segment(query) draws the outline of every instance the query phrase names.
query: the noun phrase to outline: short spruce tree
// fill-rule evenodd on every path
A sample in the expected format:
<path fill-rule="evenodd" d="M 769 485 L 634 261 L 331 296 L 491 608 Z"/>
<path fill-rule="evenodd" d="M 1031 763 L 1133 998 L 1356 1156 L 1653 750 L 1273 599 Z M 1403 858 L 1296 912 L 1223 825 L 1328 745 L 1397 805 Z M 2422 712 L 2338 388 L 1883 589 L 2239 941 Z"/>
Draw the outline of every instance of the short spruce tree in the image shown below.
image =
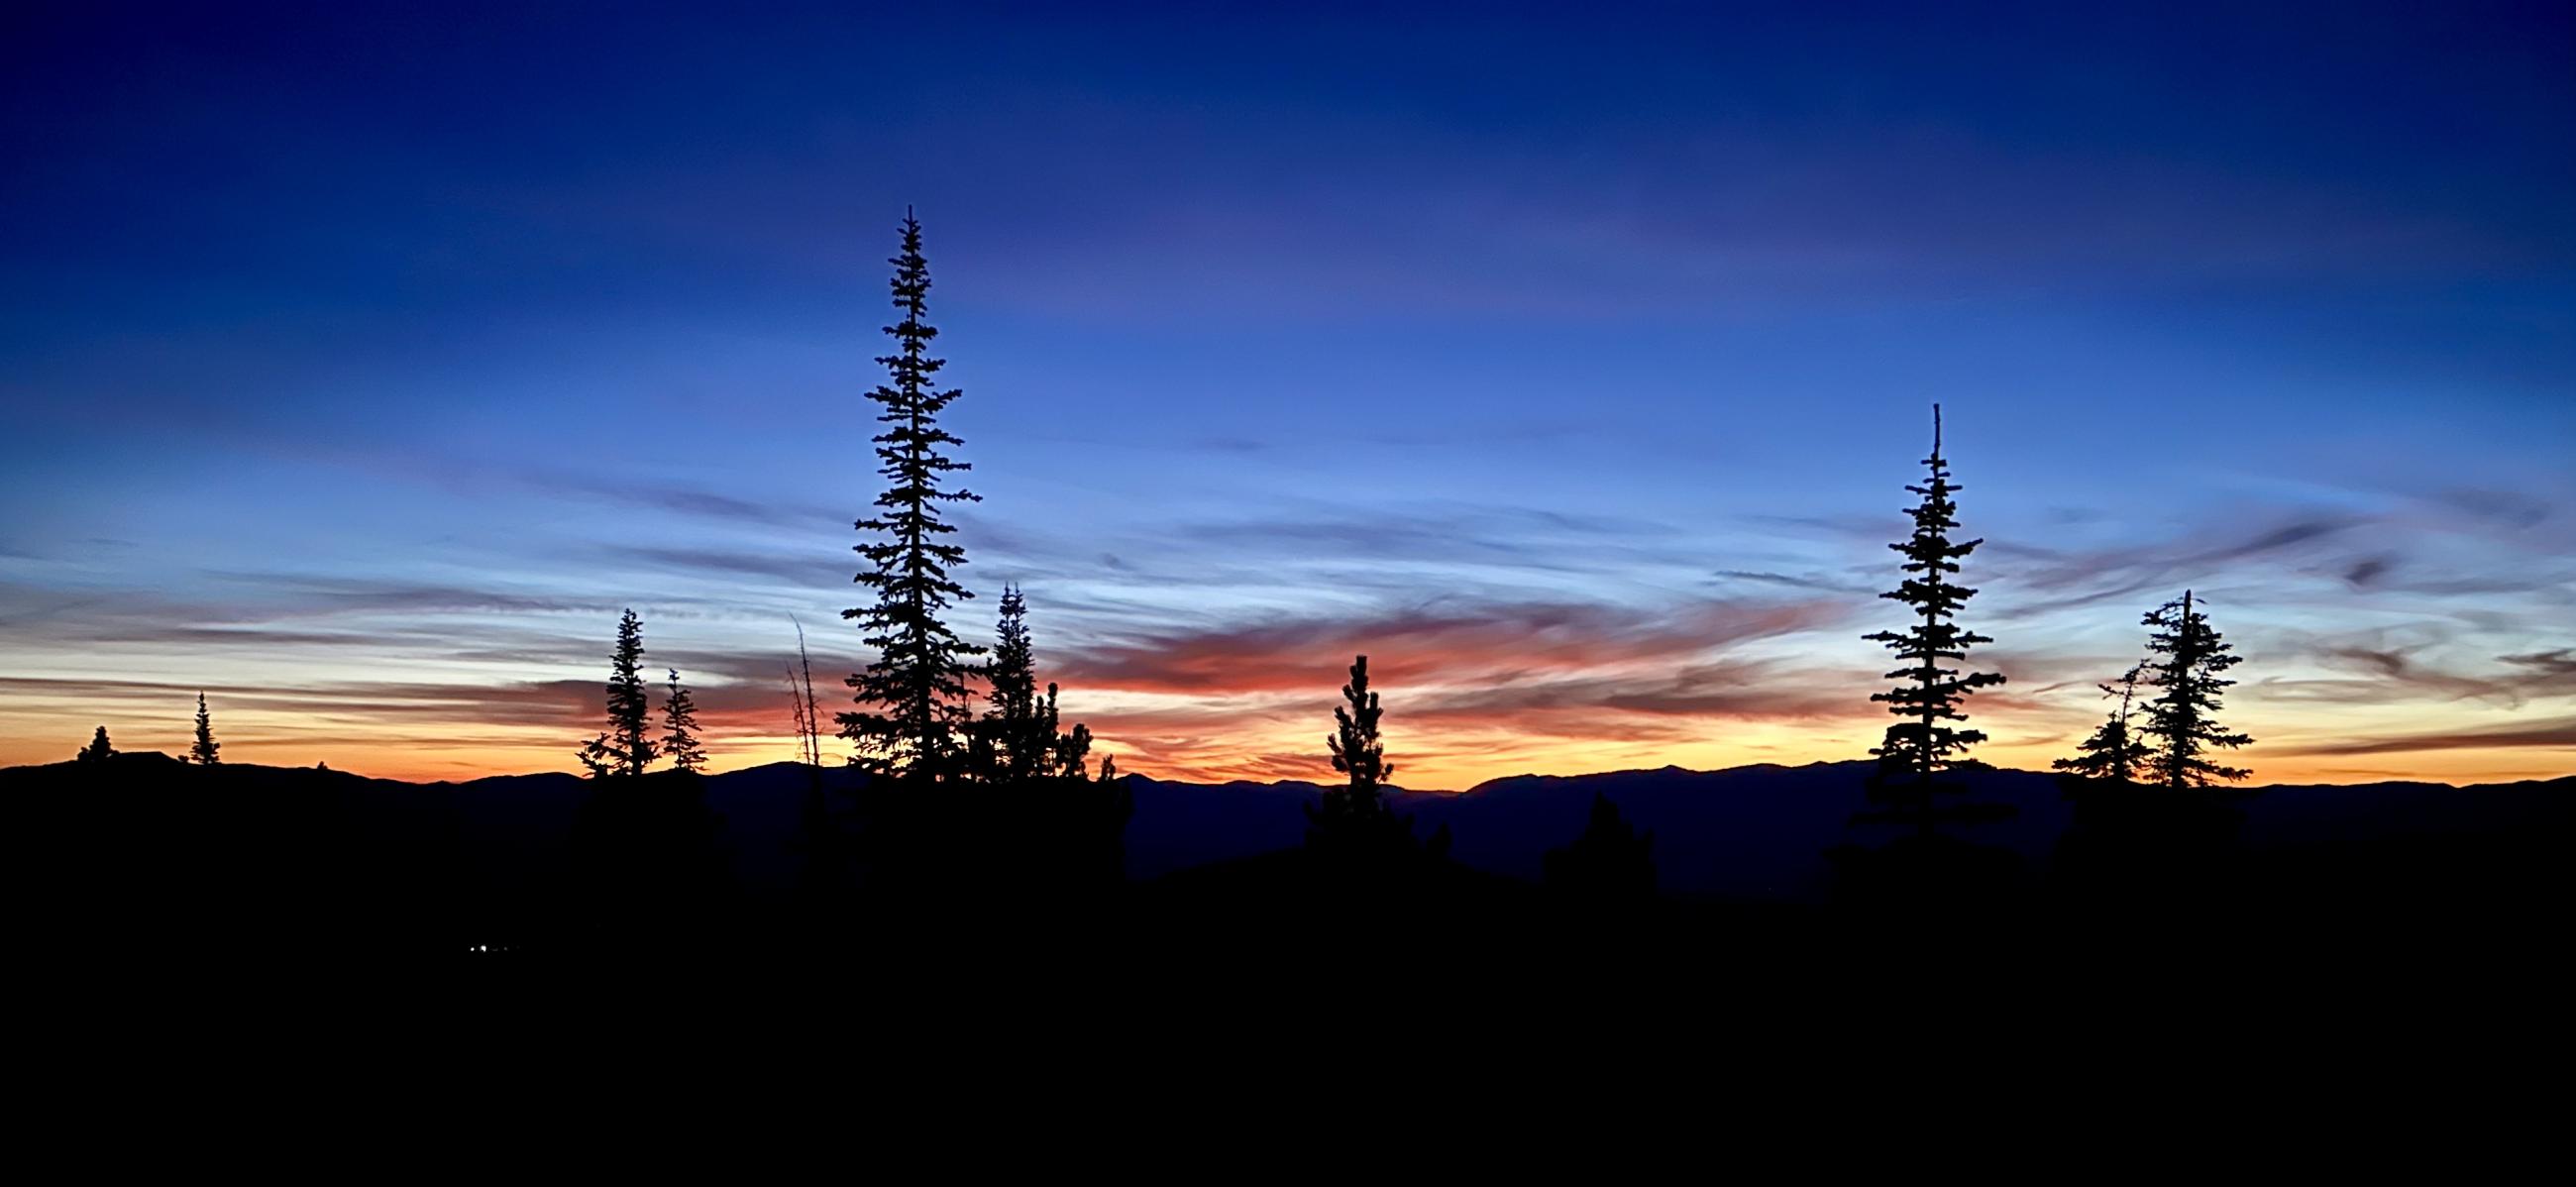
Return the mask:
<path fill-rule="evenodd" d="M 1350 681 L 1341 689 L 1345 704 L 1335 708 L 1336 732 L 1327 738 L 1333 769 L 1347 776 L 1344 786 L 1325 789 L 1319 806 L 1309 807 L 1308 845 L 1345 853 L 1410 843 L 1410 821 L 1394 812 L 1383 791 L 1383 782 L 1392 776 L 1396 768 L 1385 760 L 1380 724 L 1383 711 L 1378 693 L 1371 690 L 1366 655 L 1358 655 L 1350 669 Z"/>
<path fill-rule="evenodd" d="M 1025 598 L 1016 587 L 1006 586 L 999 604 L 997 643 L 986 669 L 989 708 L 979 724 L 986 742 L 991 777 L 1011 781 L 1027 780 L 1047 771 L 1055 759 L 1056 743 L 1051 697 L 1041 700 L 1037 691 L 1034 670 L 1034 651 L 1027 623 Z"/>
<path fill-rule="evenodd" d="M 213 734 L 205 695 L 201 692 L 198 698 L 195 721 L 195 736 L 190 753 L 190 760 L 200 765 L 215 765 L 219 763 L 219 745 Z"/>
<path fill-rule="evenodd" d="M 2135 689 L 2144 674 L 2144 664 L 2134 665 L 2115 682 L 2097 685 L 2106 697 L 2117 698 L 2117 706 L 2102 725 L 2077 746 L 2077 755 L 2053 760 L 2052 768 L 2078 778 L 2126 783 L 2133 781 L 2138 764 L 2138 748 L 2133 726 Z"/>
<path fill-rule="evenodd" d="M 2143 733 L 2156 743 L 2143 764 L 2152 782 L 2174 789 L 2205 786 L 2216 780 L 2236 781 L 2248 777 L 2250 770 L 2223 766 L 2207 757 L 2211 751 L 2240 748 L 2254 741 L 2249 735 L 2228 731 L 2214 717 L 2221 707 L 2222 691 L 2234 683 L 2221 675 L 2241 661 L 2194 603 L 2193 593 L 2187 589 L 2182 599 L 2169 602 L 2144 617 L 2143 624 L 2154 628 L 2144 682 L 2160 691 L 2146 706 Z"/>
<path fill-rule="evenodd" d="M 699 740 L 700 727 L 695 717 L 693 700 L 689 691 L 681 682 L 677 669 L 667 669 L 668 681 L 664 710 L 665 735 L 660 748 L 662 753 L 671 759 L 676 770 L 693 774 L 702 770 L 707 760 L 703 745 Z"/>

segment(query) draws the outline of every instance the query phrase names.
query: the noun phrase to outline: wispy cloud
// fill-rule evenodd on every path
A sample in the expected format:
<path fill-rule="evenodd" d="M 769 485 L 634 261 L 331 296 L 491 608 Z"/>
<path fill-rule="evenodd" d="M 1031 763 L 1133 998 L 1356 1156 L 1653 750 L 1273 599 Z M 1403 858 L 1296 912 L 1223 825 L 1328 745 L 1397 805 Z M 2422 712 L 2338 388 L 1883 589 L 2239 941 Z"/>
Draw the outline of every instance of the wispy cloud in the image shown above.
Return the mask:
<path fill-rule="evenodd" d="M 2576 749 L 2576 715 L 2481 728 L 2420 732 L 2280 749 L 2280 753 L 2314 756 L 2385 754 L 2452 750 L 2533 748 Z"/>
<path fill-rule="evenodd" d="M 2323 663 L 2355 672 L 2352 677 L 2317 679 L 2273 678 L 2259 684 L 2266 696 L 2276 699 L 2359 704 L 2398 704 L 2414 702 L 2471 700 L 2517 710 L 2534 698 L 2576 696 L 2576 651 L 2565 649 L 2499 656 L 2486 672 L 2466 672 L 2429 663 L 2417 657 L 2424 647 L 2340 645 L 2321 648 L 2316 654 Z"/>
<path fill-rule="evenodd" d="M 2321 544 L 2349 534 L 2366 521 L 2359 516 L 2304 515 L 2248 531 L 2190 536 L 2159 542 L 2078 550 L 1991 549 L 2000 563 L 1987 566 L 1978 583 L 1998 592 L 1993 611 L 2004 620 L 2023 620 L 2124 599 L 2152 598 L 2151 604 L 2180 594 L 2186 585 L 2223 574 L 2234 576 L 2244 566 L 2271 563 L 2313 551 Z"/>
<path fill-rule="evenodd" d="M 1838 602 L 1712 602 L 1655 608 L 1545 603 L 1500 604 L 1438 603 L 1335 617 L 1280 619 L 1239 626 L 1156 632 L 1077 649 L 1060 661 L 1068 680 L 1123 690 L 1217 694 L 1317 686 L 1357 654 L 1372 654 L 1372 676 L 1382 681 L 1474 681 L 1673 658 L 1751 640 L 1800 632 L 1842 621 L 1847 613 Z"/>

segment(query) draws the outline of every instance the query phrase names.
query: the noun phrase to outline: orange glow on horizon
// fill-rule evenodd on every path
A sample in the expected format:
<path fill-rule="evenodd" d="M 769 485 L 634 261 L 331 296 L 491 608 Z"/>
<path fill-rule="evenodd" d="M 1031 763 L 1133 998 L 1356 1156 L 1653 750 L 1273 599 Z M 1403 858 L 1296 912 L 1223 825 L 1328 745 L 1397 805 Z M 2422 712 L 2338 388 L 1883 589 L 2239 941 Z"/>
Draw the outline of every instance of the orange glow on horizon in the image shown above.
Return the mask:
<path fill-rule="evenodd" d="M 1551 737 L 1492 727 L 1404 726 L 1400 704 L 1390 702 L 1388 744 L 1398 786 L 1419 790 L 1463 791 L 1487 780 L 1521 774 L 1570 775 L 1668 766 L 1704 771 L 1764 763 L 1791 765 L 1865 758 L 1875 720 L 1864 714 L 1827 722 L 1663 721 L 1675 731 L 1705 730 L 1705 738 L 1644 739 Z M 580 737 L 549 726 L 473 726 L 470 739 L 449 742 L 422 738 L 367 746 L 323 737 L 322 722 L 302 723 L 266 715 L 253 727 L 227 732 L 219 712 L 218 733 L 228 762 L 293 767 L 327 763 L 332 770 L 410 782 L 458 782 L 498 775 L 580 771 L 572 756 Z M 1121 742 L 1116 715 L 1094 715 L 1094 760 L 1113 755 L 1121 772 L 1186 782 L 1336 781 L 1322 743 L 1330 717 L 1305 725 L 1254 719 L 1198 740 L 1187 753 L 1155 754 L 1153 746 Z M 2460 748 L 2385 755 L 2265 755 L 2260 740 L 2240 758 L 2255 771 L 2245 786 L 2285 783 L 2351 784 L 2406 780 L 2460 784 L 2550 778 L 2576 773 L 2576 757 L 2563 747 Z M 0 767 L 67 761 L 87 741 L 90 725 L 67 708 L 43 715 L 49 737 L 30 737 L 30 715 L 14 711 L 0 746 Z M 795 760 L 797 743 L 788 734 L 743 732 L 711 736 L 712 769 L 721 772 Z M 142 722 L 111 715 L 102 719 L 119 750 L 184 754 L 190 737 L 184 720 L 147 729 Z M 2073 742 L 2072 738 L 1989 742 L 1977 756 L 1999 767 L 2043 770 Z M 827 762 L 847 756 L 847 743 L 826 738 Z M 2263 738 L 2264 725 L 2248 718 L 2247 728 Z"/>

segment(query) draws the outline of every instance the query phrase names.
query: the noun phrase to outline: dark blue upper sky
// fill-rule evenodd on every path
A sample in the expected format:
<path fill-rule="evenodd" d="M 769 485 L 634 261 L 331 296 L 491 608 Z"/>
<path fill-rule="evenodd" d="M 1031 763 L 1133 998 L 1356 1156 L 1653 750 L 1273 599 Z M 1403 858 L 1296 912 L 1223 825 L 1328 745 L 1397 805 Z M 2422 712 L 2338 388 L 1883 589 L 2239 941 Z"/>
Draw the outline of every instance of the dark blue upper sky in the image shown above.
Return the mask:
<path fill-rule="evenodd" d="M 2103 6 L 1384 6 L 836 5 L 748 14 L 642 5 L 41 6 L 0 18 L 0 318 L 2 647 L 47 678 L 153 672 L 191 685 L 246 669 L 283 690 L 369 675 L 427 685 L 587 674 L 605 606 L 649 604 L 680 656 L 769 648 L 791 608 L 844 660 L 848 522 L 874 493 L 866 406 L 894 221 L 920 210 L 975 489 L 970 582 L 1027 581 L 1045 645 L 1115 689 L 1108 656 L 1319 622 L 1382 622 L 1397 647 L 1426 611 L 1512 623 L 1511 606 L 1607 608 L 1646 621 L 1828 592 L 1857 623 L 1934 399 L 1948 407 L 1972 530 L 1997 540 L 1990 585 L 2029 604 L 2029 652 L 2073 664 L 2182 582 L 2245 581 L 2245 626 L 2276 645 L 2282 681 L 2331 679 L 2337 647 L 2395 651 L 2475 679 L 2567 632 L 2565 578 L 2576 409 L 2576 9 L 2555 5 Z M 401 608 L 460 618 L 409 643 L 287 640 L 167 641 L 131 625 L 171 615 L 262 630 Z M 1122 703 L 1146 759 L 1254 728 L 1258 703 L 1192 733 L 1141 679 Z M 1839 617 L 1755 660 L 1873 668 Z M 1662 675 L 1573 663 L 1610 699 Z M 2510 589 L 2414 591 L 2468 569 Z M 2152 580 L 2074 587 L 2149 555 Z M 5 734 L 54 729 L 25 693 Z"/>

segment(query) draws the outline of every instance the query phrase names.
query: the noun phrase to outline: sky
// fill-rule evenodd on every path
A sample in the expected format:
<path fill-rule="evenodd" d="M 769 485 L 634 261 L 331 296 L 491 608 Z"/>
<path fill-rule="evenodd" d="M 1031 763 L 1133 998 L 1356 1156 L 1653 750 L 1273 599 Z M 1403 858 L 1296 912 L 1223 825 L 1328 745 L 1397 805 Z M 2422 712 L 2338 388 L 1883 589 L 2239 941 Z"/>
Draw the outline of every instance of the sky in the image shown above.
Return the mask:
<path fill-rule="evenodd" d="M 1351 656 L 1368 653 L 1398 784 L 1453 789 L 1506 774 L 1861 758 L 1890 719 L 1874 704 L 1906 507 L 1940 402 L 1960 494 L 1980 667 L 2009 677 L 1971 704 L 1988 762 L 2040 768 L 2102 720 L 2097 688 L 2140 654 L 2143 614 L 2189 587 L 2243 658 L 2225 703 L 2257 782 L 2528 779 L 2576 772 L 2576 19 L 2565 4 L 1507 6 L 756 5 L 757 13 L 633 5 L 36 5 L 0 18 L 0 765 L 65 760 L 103 723 L 121 749 L 184 750 L 202 689 L 229 759 L 428 779 L 578 768 L 621 608 L 643 616 L 649 670 L 677 667 L 696 692 L 719 770 L 793 754 L 784 672 L 801 624 L 825 696 L 859 663 L 853 522 L 881 489 L 868 443 L 897 222 L 919 212 L 969 489 L 961 630 L 986 640 L 1003 583 L 1025 588 L 1042 674 L 1124 769 L 1169 778 L 1332 779 L 1323 739 Z"/>

